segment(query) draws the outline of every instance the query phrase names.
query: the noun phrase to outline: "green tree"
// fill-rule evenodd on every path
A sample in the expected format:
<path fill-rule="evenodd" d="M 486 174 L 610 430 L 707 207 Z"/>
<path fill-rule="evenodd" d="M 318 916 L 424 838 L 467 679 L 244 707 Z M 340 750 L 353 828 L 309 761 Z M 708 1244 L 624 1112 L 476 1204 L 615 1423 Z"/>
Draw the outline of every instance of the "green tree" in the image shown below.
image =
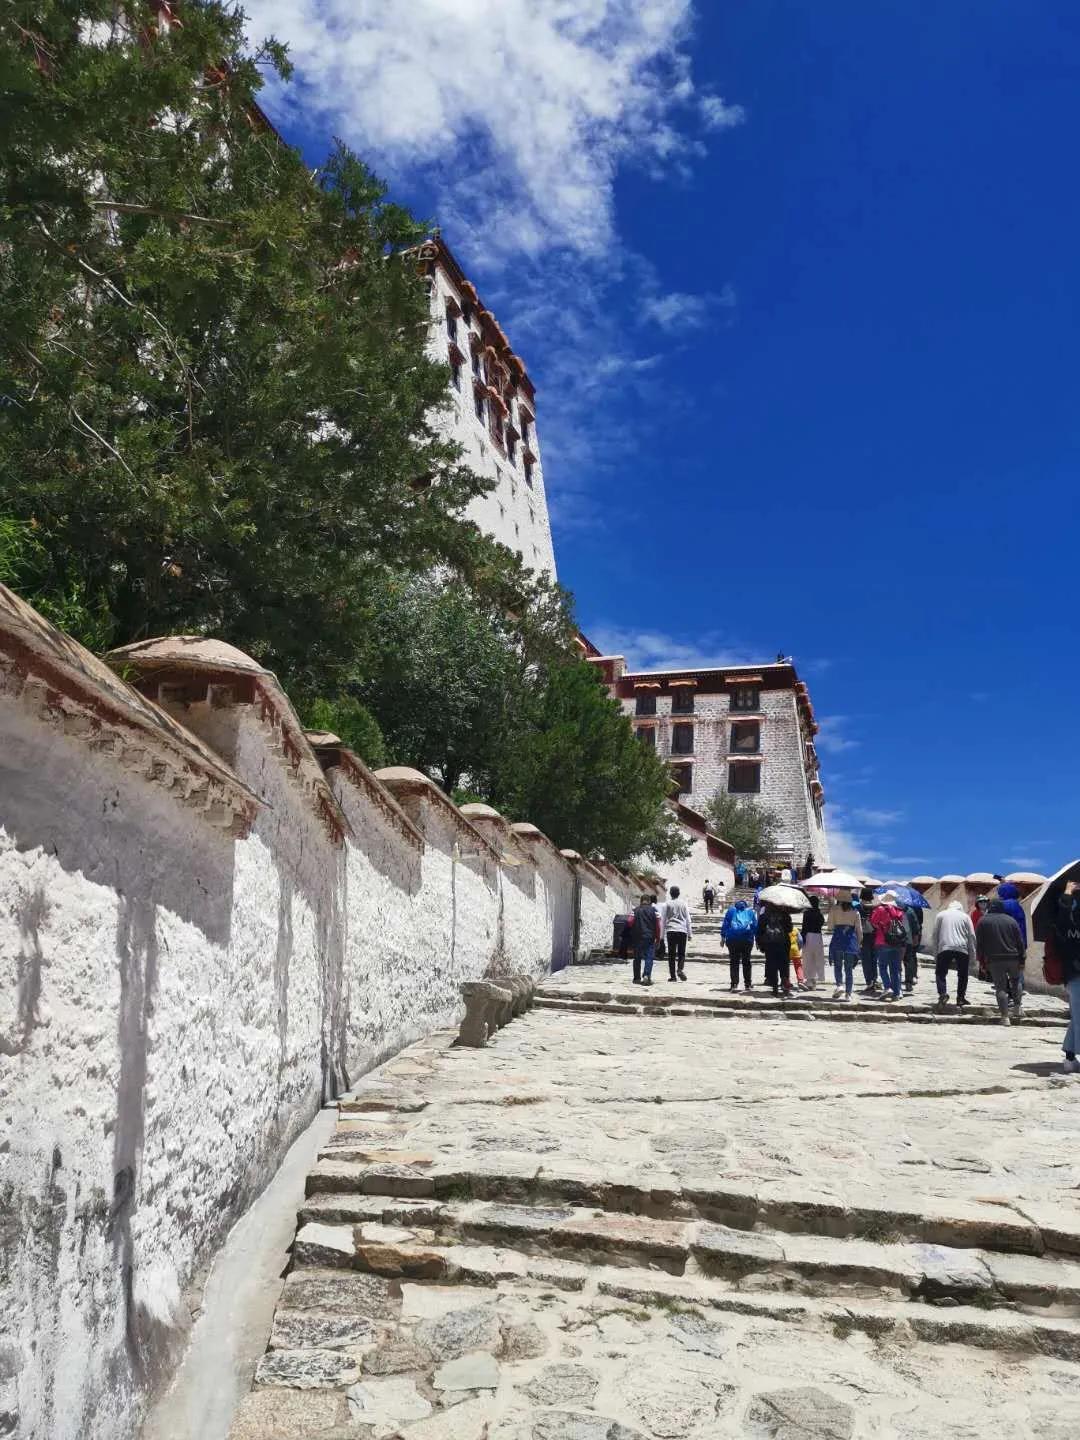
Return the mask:
<path fill-rule="evenodd" d="M 22 569 L 22 589 L 34 603 L 67 610 L 76 635 L 96 645 L 178 630 L 219 632 L 276 670 L 294 690 L 310 695 L 339 685 L 372 618 L 373 596 L 387 563 L 418 570 L 439 562 L 510 592 L 522 590 L 521 573 L 460 518 L 465 503 L 484 488 L 430 422 L 446 395 L 446 370 L 425 356 L 428 294 L 408 250 L 424 233 L 353 154 L 339 145 L 316 174 L 264 124 L 253 103 L 266 66 L 287 77 L 285 54 L 272 40 L 253 54 L 244 47 L 241 13 L 213 0 L 186 0 L 182 25 L 162 28 L 149 0 L 15 0 L 0 14 L 0 128 L 5 146 L 0 192 L 0 493 L 8 522 L 33 527 L 33 553 Z"/>
<path fill-rule="evenodd" d="M 303 709 L 303 723 L 307 729 L 335 734 L 371 768 L 378 769 L 389 763 L 385 739 L 375 718 L 367 708 L 352 696 L 344 693 L 332 701 L 318 697 Z"/>
<path fill-rule="evenodd" d="M 605 693 L 592 666 L 580 661 L 563 661 L 537 678 L 527 717 L 510 738 L 493 779 L 492 803 L 509 815 L 530 820 L 559 845 L 624 864 L 643 854 L 662 862 L 682 857 L 689 847 L 665 802 L 672 786 L 668 765 L 638 741 L 619 704 Z"/>
<path fill-rule="evenodd" d="M 734 847 L 737 857 L 744 860 L 766 859 L 773 855 L 779 842 L 782 818 L 777 812 L 744 796 L 739 797 L 720 791 L 704 806 L 704 813 L 714 834 L 725 840 Z"/>
<path fill-rule="evenodd" d="M 347 689 L 378 721 L 391 762 L 419 768 L 450 794 L 466 781 L 471 793 L 487 794 L 509 737 L 522 722 L 533 669 L 515 621 L 485 604 L 467 589 L 439 576 L 387 576 L 378 592 L 377 621 L 355 659 L 357 670 Z"/>

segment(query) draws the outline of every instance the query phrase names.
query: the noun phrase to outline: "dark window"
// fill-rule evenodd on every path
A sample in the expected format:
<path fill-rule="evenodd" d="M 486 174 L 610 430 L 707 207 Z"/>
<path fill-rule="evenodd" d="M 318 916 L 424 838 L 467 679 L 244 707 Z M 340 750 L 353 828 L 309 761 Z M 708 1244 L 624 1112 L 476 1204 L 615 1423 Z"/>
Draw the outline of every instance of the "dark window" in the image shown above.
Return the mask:
<path fill-rule="evenodd" d="M 656 732 L 655 727 L 649 726 L 650 727 L 641 726 L 636 729 L 636 737 L 641 743 L 649 748 L 655 749 L 656 741 Z M 534 547 L 534 554 L 537 548 Z"/>
<path fill-rule="evenodd" d="M 656 714 L 656 698 L 655 693 L 648 693 L 646 694 L 637 694 L 636 699 L 635 714 L 640 715 L 647 716 Z"/>
<path fill-rule="evenodd" d="M 456 341 L 457 335 L 457 317 L 448 305 L 446 311 L 446 325 L 448 336 L 452 341 Z"/>
<path fill-rule="evenodd" d="M 758 687 L 746 685 L 747 686 L 736 686 L 732 692 L 731 703 L 731 710 L 754 711 L 759 710 L 760 702 L 760 693 Z"/>
<path fill-rule="evenodd" d="M 728 784 L 728 793 L 739 794 L 758 793 L 760 789 L 760 772 L 761 768 L 758 764 L 734 762 L 729 765 Z"/>
<path fill-rule="evenodd" d="M 474 394 L 474 407 L 477 418 L 484 422 L 485 416 L 485 401 L 483 396 L 478 390 Z"/>
<path fill-rule="evenodd" d="M 692 724 L 681 723 L 673 726 L 672 737 L 672 754 L 687 755 L 693 754 L 694 746 L 694 728 Z"/>
<path fill-rule="evenodd" d="M 456 390 L 460 391 L 461 387 L 461 366 L 457 363 L 451 363 L 452 384 Z"/>
<path fill-rule="evenodd" d="M 516 460 L 516 441 L 512 433 L 508 430 L 506 436 L 506 443 L 507 457 L 513 464 Z"/>
<path fill-rule="evenodd" d="M 526 459 L 524 467 L 524 473 L 526 482 L 531 488 L 533 484 L 533 462 Z"/>
<path fill-rule="evenodd" d="M 694 692 L 692 688 L 685 686 L 680 686 L 672 688 L 671 714 L 694 714 Z"/>
<path fill-rule="evenodd" d="M 731 727 L 730 748 L 731 752 L 757 753 L 760 751 L 760 725 L 755 721 L 742 721 L 733 723 Z"/>
<path fill-rule="evenodd" d="M 679 795 L 692 793 L 692 773 L 693 767 L 689 764 L 678 764 L 671 767 L 672 779 Z"/>

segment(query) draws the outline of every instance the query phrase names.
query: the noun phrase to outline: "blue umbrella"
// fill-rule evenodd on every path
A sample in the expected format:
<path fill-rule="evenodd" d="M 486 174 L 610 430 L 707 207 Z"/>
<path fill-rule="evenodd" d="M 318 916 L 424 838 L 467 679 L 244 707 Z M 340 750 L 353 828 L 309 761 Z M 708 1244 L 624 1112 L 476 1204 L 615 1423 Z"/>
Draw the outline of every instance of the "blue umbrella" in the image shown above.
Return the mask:
<path fill-rule="evenodd" d="M 896 895 L 898 901 L 901 905 L 919 908 L 932 908 L 920 892 L 909 886 L 897 883 L 881 885 L 875 890 L 875 894 L 879 896 L 890 891 Z"/>

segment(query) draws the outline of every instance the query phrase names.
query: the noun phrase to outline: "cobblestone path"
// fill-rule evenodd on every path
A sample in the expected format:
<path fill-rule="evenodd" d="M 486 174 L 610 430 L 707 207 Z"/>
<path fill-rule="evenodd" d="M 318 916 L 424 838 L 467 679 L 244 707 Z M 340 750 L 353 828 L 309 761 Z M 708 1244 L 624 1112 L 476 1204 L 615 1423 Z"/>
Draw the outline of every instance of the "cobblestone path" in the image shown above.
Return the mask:
<path fill-rule="evenodd" d="M 976 981 L 972 1017 L 931 1014 L 933 980 L 924 976 L 912 1003 L 894 1007 L 817 998 L 786 1003 L 730 993 L 715 940 L 702 933 L 692 948 L 689 981 L 640 991 L 618 964 L 575 967 L 548 981 L 535 1010 L 504 1028 L 484 1051 L 452 1048 L 452 1035 L 436 1034 L 379 1068 L 341 1102 L 337 1132 L 312 1172 L 272 1336 L 230 1440 L 339 1440 L 399 1436 L 417 1440 L 710 1440 L 714 1437 L 941 1440 L 1072 1440 L 1080 1413 L 1080 1080 L 1060 1075 L 1061 1003 L 1033 997 L 1022 1025 L 999 1028 Z"/>

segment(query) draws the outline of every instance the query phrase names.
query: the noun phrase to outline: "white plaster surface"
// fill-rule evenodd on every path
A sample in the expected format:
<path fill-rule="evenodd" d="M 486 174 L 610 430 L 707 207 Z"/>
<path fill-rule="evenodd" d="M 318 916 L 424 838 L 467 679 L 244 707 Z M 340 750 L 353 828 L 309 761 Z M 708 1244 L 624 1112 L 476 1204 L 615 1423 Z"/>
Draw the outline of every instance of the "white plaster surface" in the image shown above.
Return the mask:
<path fill-rule="evenodd" d="M 531 841 L 518 868 L 506 867 L 446 805 L 422 798 L 413 817 L 425 836 L 421 849 L 366 792 L 332 771 L 329 777 L 353 833 L 336 846 L 255 708 L 178 707 L 171 712 L 218 752 L 264 803 L 250 835 L 240 840 L 177 801 L 145 764 L 138 775 L 7 692 L 0 694 L 0 1338 L 0 1410 L 19 1417 L 5 1433 L 52 1440 L 124 1440 L 136 1434 L 150 1397 L 161 1391 L 182 1355 L 207 1268 L 229 1229 L 265 1186 L 322 1103 L 401 1045 L 459 1018 L 458 984 L 501 967 L 541 975 L 570 961 L 574 942 L 574 873 L 552 846 Z M 579 944 L 610 930 L 610 915 L 629 900 L 590 881 L 582 889 Z"/>
<path fill-rule="evenodd" d="M 555 578 L 556 567 L 537 431 L 533 426 L 531 447 L 538 457 L 528 485 L 520 452 L 515 463 L 498 450 L 485 422 L 476 417 L 473 398 L 473 378 L 470 366 L 469 328 L 460 316 L 457 321 L 457 343 L 467 360 L 462 370 L 460 391 L 449 389 L 448 408 L 433 418 L 439 429 L 463 447 L 463 462 L 476 473 L 495 482 L 494 490 L 471 503 L 468 513 L 479 527 L 518 554 L 530 568 Z M 433 358 L 448 364 L 448 339 L 445 316 L 448 297 L 462 305 L 463 298 L 441 266 L 437 266 L 431 300 L 432 321 L 428 349 Z"/>

